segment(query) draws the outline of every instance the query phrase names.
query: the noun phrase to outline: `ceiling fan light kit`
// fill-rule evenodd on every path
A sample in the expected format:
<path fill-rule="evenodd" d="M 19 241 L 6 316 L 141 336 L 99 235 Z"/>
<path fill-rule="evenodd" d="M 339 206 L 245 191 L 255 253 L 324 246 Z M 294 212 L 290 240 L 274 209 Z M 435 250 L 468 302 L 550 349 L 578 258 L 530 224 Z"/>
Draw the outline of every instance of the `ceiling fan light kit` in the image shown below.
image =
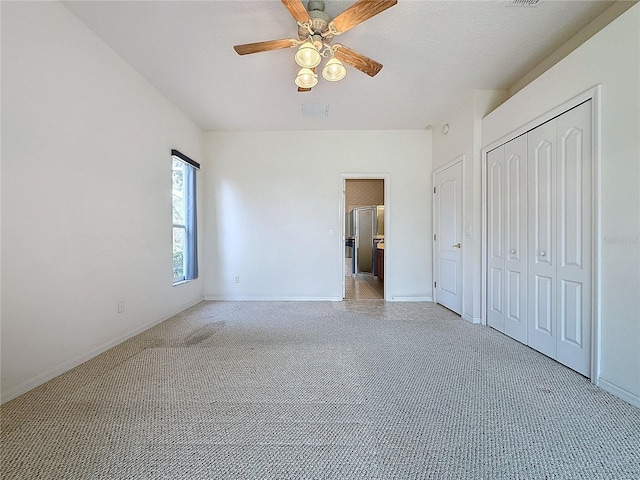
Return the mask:
<path fill-rule="evenodd" d="M 312 43 L 308 38 L 299 48 L 295 55 L 295 60 L 298 65 L 302 67 L 309 68 L 313 68 L 320 64 L 321 60 L 321 54 L 313 43 Z"/>
<path fill-rule="evenodd" d="M 301 0 L 280 0 L 298 24 L 298 40 L 292 39 L 275 40 L 234 46 L 235 51 L 240 55 L 255 53 L 286 48 L 299 47 L 294 57 L 296 63 L 302 68 L 298 73 L 295 80 L 299 92 L 308 91 L 319 82 L 315 69 L 323 59 L 329 57 L 322 71 L 322 75 L 325 80 L 333 82 L 343 79 L 346 75 L 346 69 L 343 62 L 373 77 L 381 70 L 381 64 L 343 45 L 330 45 L 335 35 L 339 35 L 396 4 L 398 0 L 359 0 L 333 19 L 325 11 L 325 4 L 323 0 L 309 0 L 306 9 Z"/>
<path fill-rule="evenodd" d="M 344 78 L 347 72 L 341 61 L 334 57 L 331 57 L 323 69 L 322 74 L 323 78 L 328 81 L 338 81 Z"/>
<path fill-rule="evenodd" d="M 314 87 L 318 82 L 318 75 L 312 70 L 308 68 L 303 67 L 298 73 L 295 80 L 295 84 L 300 88 L 306 89 Z"/>

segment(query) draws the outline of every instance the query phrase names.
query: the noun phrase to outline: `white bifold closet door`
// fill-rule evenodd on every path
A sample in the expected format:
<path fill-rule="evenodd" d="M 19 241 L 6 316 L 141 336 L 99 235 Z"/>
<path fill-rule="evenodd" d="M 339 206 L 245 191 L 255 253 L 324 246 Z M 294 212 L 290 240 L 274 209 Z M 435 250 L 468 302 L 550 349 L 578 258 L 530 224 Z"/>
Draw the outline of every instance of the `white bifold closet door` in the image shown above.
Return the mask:
<path fill-rule="evenodd" d="M 488 290 L 487 315 L 488 324 L 523 343 L 527 343 L 527 255 L 527 137 L 523 135 L 490 152 L 488 156 L 488 222 L 489 226 L 488 245 Z"/>
<path fill-rule="evenodd" d="M 591 287 L 592 151 L 591 102 L 588 101 L 490 152 L 487 157 L 487 226 L 487 321 L 489 325 L 553 358 L 586 376 L 590 376 L 591 352 Z"/>
<path fill-rule="evenodd" d="M 529 260 L 529 345 L 581 373 L 589 377 L 591 358 L 591 270 L 592 168 L 591 103 L 587 102 L 529 132 L 529 210 L 531 249 Z"/>

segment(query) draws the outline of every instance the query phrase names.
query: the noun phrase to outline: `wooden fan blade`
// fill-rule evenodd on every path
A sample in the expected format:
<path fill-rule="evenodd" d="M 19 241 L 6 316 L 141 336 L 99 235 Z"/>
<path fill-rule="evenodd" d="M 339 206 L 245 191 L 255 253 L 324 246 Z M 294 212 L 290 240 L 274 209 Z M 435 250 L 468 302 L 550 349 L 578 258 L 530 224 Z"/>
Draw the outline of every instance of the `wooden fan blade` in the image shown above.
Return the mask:
<path fill-rule="evenodd" d="M 343 45 L 336 44 L 335 57 L 341 61 L 350 65 L 368 75 L 373 77 L 382 69 L 383 65 Z"/>
<path fill-rule="evenodd" d="M 284 5 L 297 22 L 302 23 L 312 23 L 308 12 L 304 6 L 301 0 L 281 0 Z"/>
<path fill-rule="evenodd" d="M 343 33 L 361 23 L 389 8 L 397 4 L 397 0 L 360 0 L 340 14 L 331 22 L 335 28 L 339 33 Z"/>
<path fill-rule="evenodd" d="M 275 40 L 237 45 L 232 48 L 240 55 L 264 52 L 273 50 L 289 48 L 295 47 L 299 42 L 293 39 L 281 39 Z"/>

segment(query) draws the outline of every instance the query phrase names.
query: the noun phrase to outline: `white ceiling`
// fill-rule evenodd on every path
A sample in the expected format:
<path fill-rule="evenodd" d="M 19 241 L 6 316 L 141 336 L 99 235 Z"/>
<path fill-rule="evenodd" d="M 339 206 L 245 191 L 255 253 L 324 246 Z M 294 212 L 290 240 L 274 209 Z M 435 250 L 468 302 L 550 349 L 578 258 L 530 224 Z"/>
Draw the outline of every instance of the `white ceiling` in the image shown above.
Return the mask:
<path fill-rule="evenodd" d="M 374 79 L 350 67 L 344 81 L 330 83 L 323 80 L 309 93 L 298 93 L 293 81 L 298 68 L 293 59 L 295 48 L 241 56 L 233 51 L 233 45 L 297 36 L 297 24 L 279 0 L 247 1 L 91 1 L 65 2 L 66 6 L 151 83 L 204 130 L 296 130 L 301 129 L 370 130 L 420 129 L 442 121 L 460 94 L 477 89 L 507 89 L 614 2 L 574 0 L 543 0 L 535 7 L 510 7 L 511 1 L 471 1 L 399 0 L 398 4 L 339 36 L 333 43 L 341 43 L 382 63 L 385 67 Z M 330 106 L 328 118 L 303 118 L 302 103 Z M 355 1 L 326 0 L 326 12 L 333 18 Z"/>

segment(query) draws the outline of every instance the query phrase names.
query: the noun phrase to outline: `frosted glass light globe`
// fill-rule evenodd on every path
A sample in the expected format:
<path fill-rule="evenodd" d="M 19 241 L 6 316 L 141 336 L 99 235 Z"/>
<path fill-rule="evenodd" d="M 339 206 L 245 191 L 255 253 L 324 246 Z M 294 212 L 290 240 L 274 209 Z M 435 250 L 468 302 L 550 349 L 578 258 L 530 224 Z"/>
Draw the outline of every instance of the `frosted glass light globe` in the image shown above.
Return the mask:
<path fill-rule="evenodd" d="M 346 69 L 342 63 L 336 57 L 332 57 L 326 64 L 322 72 L 324 78 L 329 81 L 338 81 L 342 79 L 346 76 Z"/>
<path fill-rule="evenodd" d="M 321 61 L 321 56 L 314 44 L 308 40 L 301 45 L 295 55 L 295 60 L 298 65 L 305 68 L 313 68 L 317 66 Z"/>
<path fill-rule="evenodd" d="M 294 83 L 301 88 L 311 88 L 318 83 L 318 76 L 311 69 L 307 68 L 302 68 L 298 73 Z"/>

